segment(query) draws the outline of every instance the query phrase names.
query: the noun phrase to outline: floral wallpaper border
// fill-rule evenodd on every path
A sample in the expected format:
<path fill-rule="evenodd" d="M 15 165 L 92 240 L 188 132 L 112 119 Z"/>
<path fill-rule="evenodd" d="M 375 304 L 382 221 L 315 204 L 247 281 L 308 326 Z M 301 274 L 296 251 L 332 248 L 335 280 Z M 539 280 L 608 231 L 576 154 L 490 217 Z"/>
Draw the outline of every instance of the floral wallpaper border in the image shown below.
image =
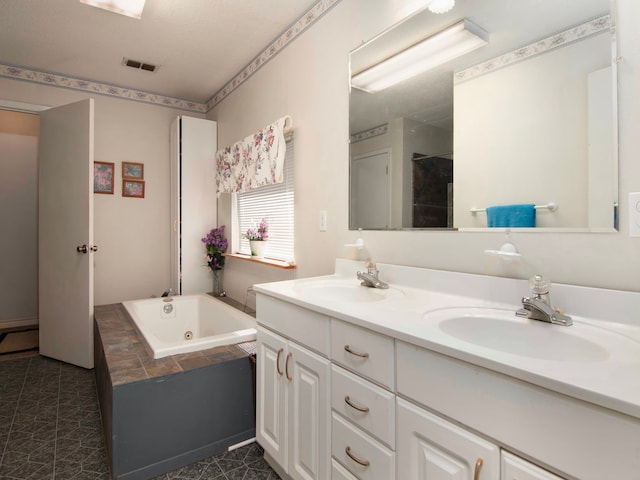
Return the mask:
<path fill-rule="evenodd" d="M 454 74 L 454 83 L 459 83 L 531 57 L 554 49 L 613 28 L 610 15 L 604 15 L 543 39 L 471 67 Z"/>
<path fill-rule="evenodd" d="M 351 135 L 350 140 L 351 143 L 355 143 L 367 139 L 380 135 L 388 133 L 388 123 L 383 125 L 382 125 Z"/>
<path fill-rule="evenodd" d="M 201 103 L 138 90 L 134 90 L 126 88 L 48 72 L 39 71 L 20 66 L 5 64 L 0 64 L 0 77 L 3 77 L 76 90 L 137 101 L 189 111 L 201 113 L 206 113 L 219 103 L 249 78 L 297 37 L 318 20 L 341 0 L 319 0 L 312 8 L 289 27 L 259 55 L 254 59 L 239 73 L 205 103 Z"/>
<path fill-rule="evenodd" d="M 4 77 L 65 88 L 132 100 L 201 113 L 205 113 L 205 104 L 195 102 L 132 89 L 56 74 L 38 71 L 23 67 L 0 64 L 0 77 Z"/>

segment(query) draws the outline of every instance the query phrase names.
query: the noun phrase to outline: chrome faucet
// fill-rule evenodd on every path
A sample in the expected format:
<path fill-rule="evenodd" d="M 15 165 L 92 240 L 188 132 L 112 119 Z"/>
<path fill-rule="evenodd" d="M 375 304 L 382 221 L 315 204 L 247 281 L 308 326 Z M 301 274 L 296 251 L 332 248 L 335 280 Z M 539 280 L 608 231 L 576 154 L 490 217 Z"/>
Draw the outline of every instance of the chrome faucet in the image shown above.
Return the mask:
<path fill-rule="evenodd" d="M 390 285 L 378 279 L 379 272 L 376 267 L 375 262 L 371 258 L 367 258 L 365 265 L 367 268 L 367 272 L 357 271 L 357 278 L 361 280 L 361 285 L 367 287 L 383 289 L 388 289 Z"/>
<path fill-rule="evenodd" d="M 551 306 L 549 291 L 549 283 L 545 281 L 541 275 L 536 275 L 530 279 L 532 297 L 523 297 L 522 300 L 523 307 L 516 312 L 516 315 L 527 318 L 546 322 L 563 326 L 572 326 L 572 320 L 570 316 L 566 315 L 558 309 Z"/>
<path fill-rule="evenodd" d="M 173 292 L 172 288 L 169 288 L 161 294 L 161 297 L 169 297 L 172 293 Z"/>

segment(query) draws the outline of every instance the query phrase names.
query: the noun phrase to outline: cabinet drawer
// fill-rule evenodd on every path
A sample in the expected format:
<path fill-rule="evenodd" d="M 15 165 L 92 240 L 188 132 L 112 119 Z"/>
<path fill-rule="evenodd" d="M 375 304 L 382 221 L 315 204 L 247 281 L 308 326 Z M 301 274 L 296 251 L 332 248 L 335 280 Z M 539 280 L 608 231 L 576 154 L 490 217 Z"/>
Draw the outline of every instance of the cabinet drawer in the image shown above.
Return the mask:
<path fill-rule="evenodd" d="M 395 395 L 335 365 L 332 365 L 332 385 L 331 392 L 333 409 L 364 430 L 371 434 L 391 448 L 395 450 Z"/>
<path fill-rule="evenodd" d="M 256 298 L 257 308 L 257 322 L 327 357 L 330 352 L 329 344 L 330 338 L 330 321 L 329 317 L 284 301 L 258 293 Z"/>
<path fill-rule="evenodd" d="M 342 464 L 353 474 L 362 480 L 393 480 L 395 476 L 395 457 L 394 453 L 349 423 L 334 412 L 332 416 L 332 456 Z"/>
<path fill-rule="evenodd" d="M 393 391 L 395 384 L 394 371 L 394 343 L 392 338 L 332 318 L 331 323 L 331 357 L 334 361 L 359 374 L 364 376 Z"/>
<path fill-rule="evenodd" d="M 332 473 L 331 480 L 358 480 L 357 477 L 353 476 L 347 469 L 340 464 L 334 459 L 332 459 Z"/>
<path fill-rule="evenodd" d="M 562 478 L 555 475 L 523 459 L 503 450 L 501 456 L 501 480 L 563 480 Z"/>

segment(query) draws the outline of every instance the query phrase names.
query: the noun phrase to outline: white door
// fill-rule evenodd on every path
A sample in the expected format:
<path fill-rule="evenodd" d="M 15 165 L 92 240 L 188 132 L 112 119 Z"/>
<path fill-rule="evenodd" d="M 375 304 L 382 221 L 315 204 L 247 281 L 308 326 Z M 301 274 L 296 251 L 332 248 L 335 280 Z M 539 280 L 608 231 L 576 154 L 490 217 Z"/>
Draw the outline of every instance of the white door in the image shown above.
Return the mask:
<path fill-rule="evenodd" d="M 40 115 L 40 135 L 38 159 L 39 205 L 39 308 L 40 354 L 86 368 L 93 368 L 93 262 L 91 252 L 93 245 L 93 197 L 92 188 L 93 164 L 94 109 L 93 98 L 84 101 L 44 111 Z M 80 253 L 76 247 L 86 246 L 87 253 Z"/>
<path fill-rule="evenodd" d="M 290 341 L 285 367 L 285 374 L 289 382 L 289 447 L 290 451 L 289 466 L 289 474 L 295 480 L 322 480 L 330 477 L 330 456 L 331 458 L 329 427 L 331 421 L 329 388 L 330 362 Z"/>
<path fill-rule="evenodd" d="M 349 223 L 351 228 L 385 228 L 390 226 L 390 179 L 389 168 L 390 150 L 387 149 L 353 157 L 351 161 L 350 208 L 350 216 Z"/>
<path fill-rule="evenodd" d="M 213 228 L 217 226 L 217 210 L 215 153 L 217 149 L 217 122 L 180 115 L 172 125 L 172 238 L 172 287 L 175 294 L 189 294 L 210 292 L 213 287 L 213 277 L 206 265 L 205 255 L 207 250 L 201 240 Z"/>

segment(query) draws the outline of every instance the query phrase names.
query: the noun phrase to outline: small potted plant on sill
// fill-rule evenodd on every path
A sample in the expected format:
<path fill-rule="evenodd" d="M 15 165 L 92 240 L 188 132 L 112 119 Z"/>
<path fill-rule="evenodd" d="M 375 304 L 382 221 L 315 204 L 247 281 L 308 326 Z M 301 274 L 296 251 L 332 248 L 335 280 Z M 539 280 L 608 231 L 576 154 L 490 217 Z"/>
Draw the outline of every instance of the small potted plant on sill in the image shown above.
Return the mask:
<path fill-rule="evenodd" d="M 243 236 L 245 238 L 249 240 L 250 248 L 252 256 L 260 259 L 264 258 L 264 250 L 266 242 L 269 236 L 268 232 L 269 226 L 264 218 L 263 218 L 258 226 L 256 227 L 249 228 Z"/>

